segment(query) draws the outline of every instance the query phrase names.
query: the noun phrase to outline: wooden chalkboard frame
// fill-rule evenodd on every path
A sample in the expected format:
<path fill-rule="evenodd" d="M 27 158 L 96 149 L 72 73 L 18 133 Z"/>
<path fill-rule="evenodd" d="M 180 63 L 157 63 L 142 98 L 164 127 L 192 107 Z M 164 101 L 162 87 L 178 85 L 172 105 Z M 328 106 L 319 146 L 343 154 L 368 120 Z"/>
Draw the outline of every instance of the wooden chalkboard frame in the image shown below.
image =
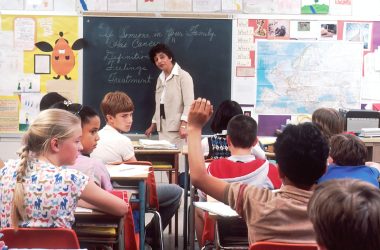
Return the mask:
<path fill-rule="evenodd" d="M 84 49 L 83 56 L 83 103 L 92 107 L 99 111 L 99 105 L 106 92 L 120 90 L 130 95 L 135 105 L 134 122 L 130 133 L 143 133 L 150 124 L 154 110 L 154 94 L 157 77 L 160 73 L 148 58 L 148 50 L 158 42 L 167 43 L 174 52 L 175 58 L 181 67 L 190 73 L 193 78 L 195 97 L 203 96 L 210 99 L 215 106 L 219 105 L 224 99 L 231 99 L 232 19 L 169 18 L 113 17 L 102 17 L 84 16 L 83 21 L 83 35 L 87 45 Z M 207 125 L 206 133 L 210 132 Z"/>

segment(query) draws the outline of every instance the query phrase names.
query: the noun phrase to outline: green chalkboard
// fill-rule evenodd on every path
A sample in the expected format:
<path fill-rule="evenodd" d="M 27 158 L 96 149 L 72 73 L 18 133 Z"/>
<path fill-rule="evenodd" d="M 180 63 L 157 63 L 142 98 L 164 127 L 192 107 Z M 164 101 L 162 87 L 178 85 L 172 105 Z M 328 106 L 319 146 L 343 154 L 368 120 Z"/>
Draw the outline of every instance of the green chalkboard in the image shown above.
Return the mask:
<path fill-rule="evenodd" d="M 148 55 L 150 48 L 160 42 L 168 44 L 172 50 L 179 65 L 193 76 L 195 97 L 208 97 L 216 107 L 224 100 L 231 98 L 231 66 L 232 20 L 226 19 L 194 19 L 160 18 L 104 17 L 83 17 L 83 32 L 86 43 L 83 54 L 83 103 L 99 110 L 99 105 L 106 92 L 118 90 L 124 91 L 131 97 L 135 104 L 134 121 L 131 131 L 133 133 L 143 133 L 150 124 L 154 110 L 154 91 L 159 71 L 150 61 Z"/>

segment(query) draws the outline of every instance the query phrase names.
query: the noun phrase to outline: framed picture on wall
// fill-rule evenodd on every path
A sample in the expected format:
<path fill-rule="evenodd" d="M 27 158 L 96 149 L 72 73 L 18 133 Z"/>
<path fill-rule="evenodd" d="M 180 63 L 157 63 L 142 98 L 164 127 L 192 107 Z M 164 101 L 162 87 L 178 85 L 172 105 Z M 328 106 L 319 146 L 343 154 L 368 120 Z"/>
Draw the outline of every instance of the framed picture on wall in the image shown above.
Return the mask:
<path fill-rule="evenodd" d="M 35 54 L 34 57 L 34 74 L 50 74 L 51 72 L 51 66 L 50 68 L 51 62 L 51 56 L 46 54 Z"/>

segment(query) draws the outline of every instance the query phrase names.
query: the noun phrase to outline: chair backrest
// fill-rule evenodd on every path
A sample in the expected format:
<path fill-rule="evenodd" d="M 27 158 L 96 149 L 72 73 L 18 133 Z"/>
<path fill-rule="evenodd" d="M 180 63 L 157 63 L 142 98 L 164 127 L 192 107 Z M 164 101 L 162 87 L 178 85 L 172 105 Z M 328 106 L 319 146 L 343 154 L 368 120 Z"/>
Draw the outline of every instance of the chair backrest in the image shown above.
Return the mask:
<path fill-rule="evenodd" d="M 272 242 L 266 241 L 268 242 L 258 242 L 251 244 L 249 249 L 252 250 L 318 250 L 318 246 L 315 244 L 308 244 L 290 243 Z"/>
<path fill-rule="evenodd" d="M 50 249 L 54 248 L 67 249 L 79 249 L 80 247 L 76 233 L 72 229 L 64 228 L 20 228 L 16 230 L 12 228 L 5 228 L 0 230 L 0 232 L 4 234 L 2 241 L 10 248 L 45 248 Z"/>
<path fill-rule="evenodd" d="M 221 217 L 216 219 L 216 244 L 219 249 L 248 249 L 249 245 L 248 238 L 248 231 L 247 226 L 243 218 L 237 217 Z"/>

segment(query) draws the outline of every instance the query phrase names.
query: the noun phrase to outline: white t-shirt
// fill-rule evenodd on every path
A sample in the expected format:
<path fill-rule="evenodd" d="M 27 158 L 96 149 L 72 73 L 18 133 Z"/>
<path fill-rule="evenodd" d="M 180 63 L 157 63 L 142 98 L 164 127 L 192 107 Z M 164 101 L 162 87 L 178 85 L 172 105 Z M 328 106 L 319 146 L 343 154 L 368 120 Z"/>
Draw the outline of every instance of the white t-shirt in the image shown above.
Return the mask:
<path fill-rule="evenodd" d="M 91 157 L 97 158 L 101 160 L 105 164 L 113 162 L 117 162 L 126 161 L 134 157 L 134 150 L 133 145 L 130 139 L 109 125 L 105 125 L 98 133 L 100 138 L 94 151 L 92 152 Z"/>

